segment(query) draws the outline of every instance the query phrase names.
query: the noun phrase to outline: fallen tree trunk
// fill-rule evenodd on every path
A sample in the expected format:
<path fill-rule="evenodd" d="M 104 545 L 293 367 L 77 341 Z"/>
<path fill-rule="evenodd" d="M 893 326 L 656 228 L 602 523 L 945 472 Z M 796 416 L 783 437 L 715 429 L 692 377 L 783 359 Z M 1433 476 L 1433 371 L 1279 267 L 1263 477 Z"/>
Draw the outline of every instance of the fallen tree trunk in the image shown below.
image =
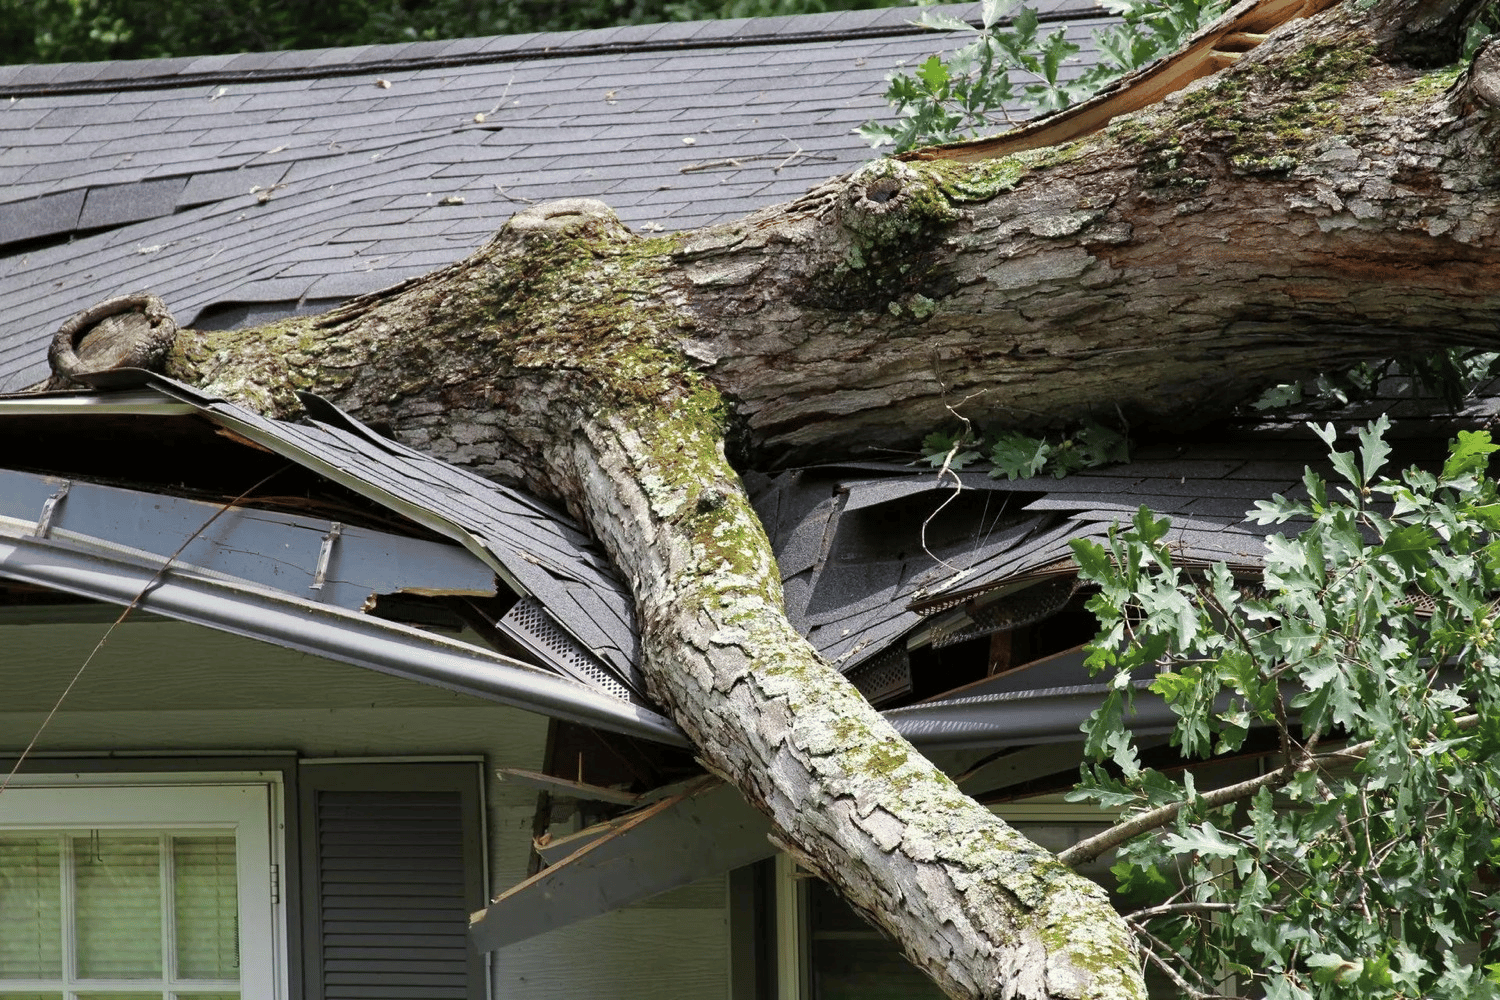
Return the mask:
<path fill-rule="evenodd" d="M 1399 1 L 1364 12 L 1349 4 L 1283 29 L 1224 74 L 1073 145 L 974 164 L 885 161 L 738 222 L 680 236 L 635 239 L 598 202 L 568 201 L 526 210 L 472 258 L 323 315 L 247 330 L 179 333 L 168 373 L 277 415 L 297 412 L 293 389 L 313 389 L 425 450 L 560 499 L 598 534 L 635 593 L 648 681 L 708 763 L 770 816 L 779 837 L 954 997 L 1144 997 L 1132 940 L 1101 892 L 972 802 L 908 746 L 787 624 L 771 549 L 724 451 L 763 466 L 906 445 L 959 409 L 972 418 L 1038 427 L 1118 408 L 1133 420 L 1190 420 L 1239 400 L 1268 380 L 1413 348 L 1493 343 L 1500 310 L 1491 56 L 1472 77 L 1431 69 L 1431 51 L 1415 60 L 1387 19 L 1410 14 Z M 1455 58 L 1462 9 L 1433 28 Z"/>

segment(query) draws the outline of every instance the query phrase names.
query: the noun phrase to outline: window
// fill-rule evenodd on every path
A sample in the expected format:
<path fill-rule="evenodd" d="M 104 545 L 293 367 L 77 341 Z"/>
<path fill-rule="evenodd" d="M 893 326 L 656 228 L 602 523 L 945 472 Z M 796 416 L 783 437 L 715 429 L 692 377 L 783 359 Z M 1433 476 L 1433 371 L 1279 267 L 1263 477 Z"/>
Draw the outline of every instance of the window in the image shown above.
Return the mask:
<path fill-rule="evenodd" d="M 897 946 L 846 905 L 826 884 L 802 870 L 784 853 L 776 858 L 775 885 L 777 970 L 775 996 L 787 1000 L 942 1000 L 942 992 L 902 957 Z M 996 807 L 995 811 L 1026 836 L 1049 850 L 1058 851 L 1107 827 L 1111 817 L 1088 805 L 1066 803 L 1061 795 L 1037 797 Z M 1111 885 L 1107 858 L 1079 868 L 1079 873 Z M 764 988 L 744 989 L 745 999 L 766 995 Z"/>
<path fill-rule="evenodd" d="M 38 775 L 0 794 L 0 1000 L 273 1000 L 284 995 L 279 875 L 271 823 L 280 798 L 274 778 L 264 776 L 225 783 L 188 784 L 207 775 Z"/>

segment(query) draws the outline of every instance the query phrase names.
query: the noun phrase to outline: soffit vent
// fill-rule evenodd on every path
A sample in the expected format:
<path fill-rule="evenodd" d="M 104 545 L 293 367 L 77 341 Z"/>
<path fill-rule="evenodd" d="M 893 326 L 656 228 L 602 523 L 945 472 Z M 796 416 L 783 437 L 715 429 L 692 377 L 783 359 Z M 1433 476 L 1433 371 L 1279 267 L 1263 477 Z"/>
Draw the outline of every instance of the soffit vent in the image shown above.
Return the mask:
<path fill-rule="evenodd" d="M 540 603 L 530 597 L 522 597 L 496 624 L 496 628 L 523 647 L 541 662 L 563 674 L 624 701 L 631 701 L 631 693 L 627 686 L 597 659 L 552 620 Z"/>
<path fill-rule="evenodd" d="M 872 705 L 879 705 L 883 702 L 911 693 L 913 689 L 909 655 L 904 645 L 897 646 L 859 665 L 847 674 L 848 678 Z"/>
<path fill-rule="evenodd" d="M 933 635 L 932 644 L 935 649 L 999 632 L 1011 630 L 1049 618 L 1065 608 L 1078 587 L 1077 577 L 1048 581 L 1007 596 L 991 604 L 973 610 L 951 630 Z"/>

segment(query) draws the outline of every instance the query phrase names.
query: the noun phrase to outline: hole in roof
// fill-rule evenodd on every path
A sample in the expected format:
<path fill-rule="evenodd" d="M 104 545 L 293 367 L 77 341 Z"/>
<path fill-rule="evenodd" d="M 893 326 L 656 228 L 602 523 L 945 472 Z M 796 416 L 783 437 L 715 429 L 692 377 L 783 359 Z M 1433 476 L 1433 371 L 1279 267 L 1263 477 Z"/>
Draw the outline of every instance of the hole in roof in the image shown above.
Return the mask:
<path fill-rule="evenodd" d="M 9 241 L 0 236 L 0 251 L 7 256 L 20 256 L 46 250 L 119 228 L 118 226 L 102 226 L 84 229 L 67 229 L 25 239 Z"/>

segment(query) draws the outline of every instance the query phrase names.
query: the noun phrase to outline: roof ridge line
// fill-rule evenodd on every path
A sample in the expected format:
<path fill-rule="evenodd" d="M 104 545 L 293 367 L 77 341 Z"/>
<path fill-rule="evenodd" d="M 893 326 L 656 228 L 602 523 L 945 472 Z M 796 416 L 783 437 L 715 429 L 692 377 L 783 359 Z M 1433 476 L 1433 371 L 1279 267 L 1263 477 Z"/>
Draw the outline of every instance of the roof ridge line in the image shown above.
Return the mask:
<path fill-rule="evenodd" d="M 377 59 L 334 65 L 328 64 L 240 70 L 212 70 L 128 79 L 106 79 L 27 83 L 0 83 L 0 99 L 112 92 L 123 92 L 243 83 L 256 83 L 315 78 L 323 79 L 383 72 L 433 69 L 581 56 L 599 56 L 628 52 L 677 51 L 821 42 L 835 42 L 872 38 L 944 33 L 943 29 L 928 28 L 912 20 L 898 25 L 876 25 L 829 31 L 800 31 L 737 36 L 725 35 L 691 39 L 583 44 L 504 51 Z M 1040 23 L 1046 24 L 1099 18 L 1098 8 L 1049 12 L 1041 15 Z M 51 64 L 34 64 L 37 69 Z"/>

